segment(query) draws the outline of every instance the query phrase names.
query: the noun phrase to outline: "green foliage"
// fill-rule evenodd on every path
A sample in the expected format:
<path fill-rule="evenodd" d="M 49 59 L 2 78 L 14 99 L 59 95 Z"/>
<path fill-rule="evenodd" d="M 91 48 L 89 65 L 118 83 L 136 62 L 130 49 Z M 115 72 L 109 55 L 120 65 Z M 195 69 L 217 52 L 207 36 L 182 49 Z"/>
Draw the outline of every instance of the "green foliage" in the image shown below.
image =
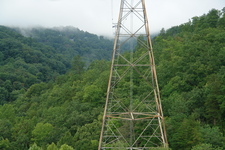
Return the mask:
<path fill-rule="evenodd" d="M 4 87 L 0 87 L 0 104 L 2 104 L 6 103 L 8 96 L 8 92 Z"/>
<path fill-rule="evenodd" d="M 1 139 L 0 137 L 0 149 L 5 150 L 9 149 L 10 145 L 10 143 L 8 139 Z"/>
<path fill-rule="evenodd" d="M 204 144 L 200 144 L 195 146 L 190 150 L 223 150 L 223 148 L 213 148 L 211 144 L 207 144 L 203 143 Z"/>
<path fill-rule="evenodd" d="M 57 146 L 53 143 L 51 144 L 47 147 L 47 150 L 58 150 Z"/>
<path fill-rule="evenodd" d="M 12 149 L 16 147 L 16 148 L 21 149 L 28 149 L 29 147 L 33 142 L 31 141 L 32 137 L 32 133 L 31 133 L 35 125 L 35 118 L 30 119 L 28 118 L 22 117 L 20 118 L 18 117 L 14 119 L 18 119 L 18 122 L 12 126 L 10 131 L 11 135 L 10 139 L 13 141 L 11 145 L 10 145 Z"/>
<path fill-rule="evenodd" d="M 42 150 L 42 148 L 38 147 L 36 143 L 35 143 L 27 150 Z"/>
<path fill-rule="evenodd" d="M 112 41 L 73 28 L 57 29 L 33 29 L 29 32 L 25 30 L 26 37 L 16 33 L 14 29 L 0 26 L 0 145 L 0 149 L 15 149 L 22 150 L 27 149 L 68 150 L 72 149 L 87 150 L 97 150 L 101 126 L 101 117 L 104 106 L 109 74 L 109 62 L 105 60 L 93 60 L 99 58 L 110 58 L 112 46 Z M 225 101 L 225 43 L 224 12 L 213 9 L 209 13 L 199 17 L 194 17 L 189 22 L 163 31 L 153 39 L 154 48 L 158 79 L 162 96 L 163 111 L 165 116 L 167 133 L 170 148 L 177 150 L 199 150 L 224 149 Z M 133 93 L 134 104 L 139 97 L 149 92 L 145 87 L 145 83 L 139 79 L 137 74 L 134 74 L 134 88 L 138 89 Z M 126 90 L 130 86 L 129 79 L 125 77 L 119 86 L 118 96 L 122 99 L 126 99 L 129 94 Z M 135 49 L 134 56 L 142 56 L 144 48 L 137 44 L 145 38 L 139 37 Z M 116 125 L 126 132 L 126 126 L 121 126 L 119 121 L 115 120 Z M 113 143 L 121 147 L 124 143 Z M 145 105 L 140 105 L 140 109 L 144 109 Z M 123 57 L 130 56 L 126 52 Z M 141 63 L 145 63 L 144 58 Z"/>
<path fill-rule="evenodd" d="M 84 93 L 83 97 L 84 101 L 88 102 L 92 102 L 94 103 L 100 99 L 101 97 L 102 92 L 100 88 L 94 85 L 91 85 L 84 88 Z"/>
<path fill-rule="evenodd" d="M 89 33 L 81 31 L 78 29 L 70 27 L 66 27 L 62 29 L 46 29 L 42 28 L 26 29 L 20 29 L 18 28 L 14 29 L 2 26 L 0 26 L 0 99 L 0 105 L 12 101 L 13 101 L 17 98 L 14 91 L 24 89 L 28 89 L 32 84 L 43 82 L 48 82 L 55 79 L 59 74 L 64 74 L 72 67 L 75 73 L 79 74 L 84 71 L 85 63 L 88 64 L 92 61 L 98 59 L 109 59 L 111 55 L 110 51 L 113 43 L 112 41 Z M 23 36 L 19 33 L 25 34 Z"/>
<path fill-rule="evenodd" d="M 78 55 L 79 56 L 75 56 L 73 61 L 72 62 L 72 70 L 77 74 L 81 74 L 84 70 L 85 64 L 82 60 L 80 56 Z"/>
<path fill-rule="evenodd" d="M 74 145 L 75 148 L 76 146 L 76 149 L 83 150 L 89 149 L 91 150 L 95 150 L 98 146 L 98 142 L 101 128 L 100 128 L 101 126 L 100 121 L 94 120 L 94 122 L 85 125 L 78 129 L 78 130 L 74 136 L 74 141 L 76 141 Z"/>
<path fill-rule="evenodd" d="M 66 59 L 71 60 L 76 56 L 79 55 L 83 58 L 84 58 L 86 62 L 92 62 L 93 60 L 100 59 L 110 59 L 111 57 L 111 52 L 113 45 L 113 41 L 107 39 L 102 36 L 98 37 L 97 35 L 91 34 L 87 32 L 82 31 L 77 28 L 72 27 L 70 26 L 66 26 L 68 27 L 48 28 L 35 28 L 28 30 L 30 29 L 16 29 L 18 32 L 23 34 L 24 36 L 31 37 L 37 41 L 55 49 L 55 53 L 62 54 Z"/>
<path fill-rule="evenodd" d="M 190 150 L 213 150 L 212 145 L 210 144 L 200 144 L 195 146 Z"/>
<path fill-rule="evenodd" d="M 213 148 L 217 148 L 219 147 L 224 148 L 224 141 L 225 143 L 223 135 L 220 131 L 218 127 L 214 126 L 216 127 L 211 127 L 207 125 L 206 126 L 201 128 L 200 130 L 202 135 L 203 141 L 203 143 L 207 143 L 212 145 Z"/>
<path fill-rule="evenodd" d="M 2 34 L 0 41 L 0 57 L 1 61 L 0 72 L 0 83 L 1 87 L 0 92 L 0 103 L 3 104 L 12 101 L 14 101 L 17 97 L 12 93 L 16 90 L 20 90 L 24 88 L 29 88 L 32 84 L 41 82 L 42 81 L 47 81 L 52 80 L 56 77 L 54 76 L 64 73 L 68 67 L 69 61 L 63 58 L 63 56 L 58 54 L 54 54 L 54 49 L 38 43 L 31 39 L 28 39 L 33 43 L 27 43 L 28 38 L 24 37 L 16 32 L 12 29 L 0 25 L 0 34 Z"/>
<path fill-rule="evenodd" d="M 32 140 L 36 143 L 38 143 L 42 145 L 46 145 L 47 141 L 48 143 L 50 139 L 51 141 L 51 135 L 53 130 L 53 126 L 51 124 L 47 123 L 43 124 L 44 123 L 37 123 L 37 124 L 32 132 L 32 136 L 33 136 Z"/>
<path fill-rule="evenodd" d="M 67 131 L 61 138 L 58 142 L 57 145 L 61 145 L 65 144 L 69 145 L 73 145 L 74 142 L 73 137 L 69 131 Z"/>
<path fill-rule="evenodd" d="M 220 24 L 224 18 L 224 12 L 213 9 L 207 14 L 199 17 L 195 17 L 189 22 L 161 32 L 159 36 L 155 37 L 153 41 L 157 66 L 157 71 L 163 99 L 162 103 L 164 109 L 164 113 L 167 117 L 166 121 L 169 144 L 172 149 L 191 149 L 192 147 L 198 149 L 204 149 L 208 148 L 210 149 L 223 148 L 224 142 L 224 137 L 222 133 L 224 133 L 224 83 L 224 67 L 225 63 L 224 46 L 224 25 Z"/>
<path fill-rule="evenodd" d="M 113 143 L 112 146 L 113 147 L 115 147 L 111 149 L 114 150 L 122 149 L 120 150 L 126 150 L 125 146 L 126 148 L 126 144 L 125 143 L 115 142 L 117 143 Z"/>
<path fill-rule="evenodd" d="M 187 150 L 191 149 L 191 147 L 196 145 L 200 143 L 201 141 L 201 135 L 199 132 L 200 127 L 200 123 L 199 122 L 189 118 L 185 118 L 180 122 L 176 122 L 176 120 L 171 119 L 169 123 L 168 121 L 168 129 L 167 127 L 168 132 L 169 142 L 171 143 L 170 145 L 172 149 L 180 149 Z"/>
<path fill-rule="evenodd" d="M 28 149 L 33 142 L 37 143 L 37 145 L 46 150 L 52 142 L 57 143 L 58 147 L 65 144 L 75 147 L 79 147 L 85 149 L 96 149 L 100 133 L 101 121 L 94 121 L 103 110 L 104 98 L 105 100 L 104 93 L 107 87 L 108 69 L 107 63 L 102 63 L 105 61 L 98 61 L 93 63 L 87 71 L 82 73 L 79 78 L 71 71 L 57 79 L 55 83 L 46 83 L 42 82 L 37 84 L 34 84 L 12 104 L 6 104 L 0 107 L 0 118 L 1 116 L 0 125 L 1 135 L 4 139 L 8 138 L 10 141 L 10 148 L 12 149 L 16 148 L 21 149 Z M 89 95 L 82 96 L 88 92 L 89 87 L 92 94 L 96 94 L 96 98 Z M 83 93 L 80 98 L 79 93 Z M 97 66 L 101 63 L 101 67 Z M 94 93 L 98 90 L 98 94 Z M 84 93 L 84 88 L 87 91 Z M 94 74 L 90 74 L 91 71 Z"/>
<path fill-rule="evenodd" d="M 65 144 L 61 146 L 59 150 L 73 150 L 73 148 L 72 147 Z"/>

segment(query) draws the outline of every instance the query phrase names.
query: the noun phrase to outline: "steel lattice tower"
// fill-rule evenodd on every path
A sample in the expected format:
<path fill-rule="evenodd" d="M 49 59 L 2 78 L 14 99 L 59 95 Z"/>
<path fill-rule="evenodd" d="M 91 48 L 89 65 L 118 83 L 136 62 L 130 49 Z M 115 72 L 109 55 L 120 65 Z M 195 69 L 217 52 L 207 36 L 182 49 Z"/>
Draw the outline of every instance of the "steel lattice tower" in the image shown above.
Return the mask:
<path fill-rule="evenodd" d="M 121 150 L 126 149 L 133 150 L 137 149 L 148 150 L 146 149 L 168 148 L 167 140 L 161 103 L 159 90 L 151 41 L 145 4 L 145 0 L 121 0 L 120 11 L 117 25 L 113 51 L 111 67 L 107 93 L 107 95 L 103 118 L 102 128 L 100 137 L 98 150 L 117 149 Z M 124 52 L 123 48 L 130 49 L 130 52 Z M 136 40 L 136 44 L 132 44 L 135 42 Z"/>

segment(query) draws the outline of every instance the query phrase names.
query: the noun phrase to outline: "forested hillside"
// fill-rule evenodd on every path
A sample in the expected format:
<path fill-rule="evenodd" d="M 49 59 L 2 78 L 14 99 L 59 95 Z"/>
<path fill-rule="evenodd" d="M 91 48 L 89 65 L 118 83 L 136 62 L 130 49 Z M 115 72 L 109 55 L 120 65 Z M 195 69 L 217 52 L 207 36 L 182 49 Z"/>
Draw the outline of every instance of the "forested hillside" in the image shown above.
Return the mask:
<path fill-rule="evenodd" d="M 199 17 L 193 17 L 191 21 L 181 25 L 172 28 L 166 31 L 162 30 L 159 36 L 155 37 L 154 42 L 154 46 L 158 77 L 163 101 L 164 114 L 166 117 L 166 124 L 169 143 L 171 148 L 175 150 L 187 150 L 224 149 L 225 141 L 224 137 L 225 131 L 225 53 L 225 9 L 221 11 L 213 9 L 207 14 Z"/>
<path fill-rule="evenodd" d="M 76 56 L 72 62 L 72 58 L 68 59 L 73 52 L 73 48 L 70 44 L 79 38 L 72 34 L 61 39 L 62 32 L 50 29 L 36 29 L 31 32 L 26 32 L 27 37 L 24 37 L 10 29 L 6 27 L 1 27 L 0 38 L 0 76 L 0 98 L 1 102 L 0 109 L 0 149 L 13 150 L 37 150 L 58 150 L 72 149 L 81 150 L 96 150 L 98 143 L 101 125 L 101 121 L 105 100 L 109 71 L 110 62 L 107 60 L 101 60 L 89 61 L 88 69 L 85 61 L 82 57 Z M 220 150 L 225 149 L 225 64 L 225 12 L 213 9 L 206 14 L 199 17 L 193 17 L 192 20 L 184 24 L 165 30 L 161 30 L 160 34 L 153 39 L 153 45 L 158 77 L 162 98 L 163 109 L 166 120 L 167 136 L 171 150 Z M 95 47 L 89 46 L 84 40 L 88 38 L 80 38 L 85 48 L 90 48 L 89 52 L 98 49 L 102 43 Z M 143 49 L 137 45 L 135 53 L 141 53 Z M 57 42 L 51 42 L 51 40 L 60 40 L 61 44 L 57 45 Z M 82 45 L 80 50 L 73 53 L 82 54 Z M 67 48 L 63 54 L 62 48 Z M 41 70 L 47 67 L 48 71 Z M 84 51 L 84 56 L 89 55 Z M 74 47 L 80 47 L 75 44 Z"/>
<path fill-rule="evenodd" d="M 25 28 L 17 28 L 16 31 L 22 34 L 27 37 L 29 37 L 40 43 L 50 46 L 54 48 L 58 54 L 62 54 L 65 58 L 71 60 L 74 56 L 78 55 L 82 56 L 85 60 L 86 62 L 90 62 L 96 59 L 105 59 L 110 60 L 111 58 L 111 53 L 113 44 L 113 40 L 110 40 L 102 36 L 97 36 L 97 35 L 86 32 L 73 27 L 67 26 L 69 27 L 43 28 L 39 27 L 27 29 Z"/>
<path fill-rule="evenodd" d="M 30 38 L 26 38 L 9 28 L 0 25 L 0 86 L 0 103 L 3 104 L 6 102 L 12 101 L 16 99 L 18 94 L 22 92 L 28 88 L 35 83 L 46 82 L 54 79 L 57 75 L 66 73 L 67 68 L 71 66 L 69 61 L 64 57 L 56 52 L 56 50 L 49 46 L 41 44 L 36 42 Z"/>
<path fill-rule="evenodd" d="M 24 29 L 14 29 L 2 26 L 0 26 L 0 86 L 0 105 L 10 101 L 14 101 L 19 93 L 24 92 L 24 88 L 26 90 L 33 84 L 43 82 L 48 82 L 55 79 L 58 75 L 66 73 L 69 68 L 70 70 L 72 61 L 75 61 L 74 58 L 79 56 L 85 61 L 87 65 L 92 61 L 98 59 L 109 59 L 111 54 L 111 49 L 113 42 L 93 34 L 88 33 L 75 28 L 70 27 L 51 29 L 40 28 Z M 24 33 L 22 35 L 18 33 Z M 26 34 L 26 37 L 22 36 Z"/>

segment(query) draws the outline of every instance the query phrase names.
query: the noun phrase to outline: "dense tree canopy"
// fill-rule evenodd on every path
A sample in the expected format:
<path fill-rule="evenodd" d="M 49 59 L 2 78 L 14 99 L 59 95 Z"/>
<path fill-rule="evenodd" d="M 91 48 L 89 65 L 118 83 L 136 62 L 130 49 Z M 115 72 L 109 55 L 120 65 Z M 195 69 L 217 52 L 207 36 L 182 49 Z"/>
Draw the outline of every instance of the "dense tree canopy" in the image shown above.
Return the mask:
<path fill-rule="evenodd" d="M 224 74 L 225 58 L 225 24 L 221 24 L 224 20 L 224 12 L 212 9 L 209 13 L 199 17 L 193 17 L 190 22 L 172 28 L 165 31 L 161 31 L 160 35 L 154 38 L 154 46 L 159 82 L 163 99 L 164 113 L 168 118 L 166 123 L 167 123 L 168 140 L 172 149 L 205 149 L 202 147 L 208 147 L 212 149 L 224 149 L 224 134 L 225 130 L 224 125 L 225 121 L 224 114 L 224 84 L 225 78 Z M 217 142 L 211 140 L 215 138 Z M 216 138 L 215 135 L 219 135 Z"/>
<path fill-rule="evenodd" d="M 11 150 L 34 150 L 93 150 L 97 149 L 101 125 L 101 121 L 105 100 L 110 64 L 108 60 L 111 54 L 112 44 L 109 40 L 73 28 L 57 29 L 48 29 L 16 30 L 0 25 L 0 141 L 0 149 Z M 206 14 L 199 17 L 194 17 L 187 23 L 166 30 L 162 29 L 159 35 L 153 38 L 153 46 L 159 84 L 162 96 L 163 109 L 166 121 L 167 135 L 171 150 L 220 150 L 225 149 L 225 80 L 225 12 L 213 9 Z M 137 44 L 135 55 L 140 55 L 144 49 Z M 134 96 L 147 91 L 143 88 L 134 92 Z M 134 78 L 135 83 L 140 87 L 144 85 L 139 79 Z M 119 87 L 123 91 L 128 81 L 124 80 L 124 86 Z M 127 93 L 120 92 L 125 98 Z M 92 56 L 90 60 L 86 61 L 88 56 Z M 22 32 L 25 37 L 16 32 Z M 124 57 L 127 57 L 128 53 L 124 53 Z"/>
<path fill-rule="evenodd" d="M 19 28 L 15 30 L 24 35 L 24 36 L 29 37 L 36 40 L 34 41 L 36 41 L 52 47 L 55 49 L 56 53 L 61 54 L 65 57 L 70 60 L 73 59 L 74 56 L 79 55 L 86 59 L 85 60 L 85 61 L 90 62 L 96 59 L 105 59 L 109 60 L 111 57 L 111 52 L 113 44 L 112 40 L 110 40 L 102 36 L 98 36 L 94 34 L 89 33 L 70 26 L 66 27 L 46 28 L 37 28 L 27 29 Z"/>
<path fill-rule="evenodd" d="M 91 62 L 96 59 L 109 59 L 111 54 L 112 41 L 87 32 L 81 31 L 78 29 L 70 27 L 51 29 L 40 28 L 26 29 L 22 29 L 18 28 L 14 29 L 2 26 L 0 26 L 0 86 L 0 105 L 10 101 L 14 101 L 17 97 L 17 95 L 25 90 L 35 83 L 46 82 L 51 80 L 55 80 L 58 75 L 65 74 L 73 65 L 73 69 L 77 69 L 77 71 L 81 71 L 81 67 L 85 68 Z M 77 63 L 78 59 L 85 61 L 87 65 Z M 24 33 L 22 35 L 18 33 Z"/>

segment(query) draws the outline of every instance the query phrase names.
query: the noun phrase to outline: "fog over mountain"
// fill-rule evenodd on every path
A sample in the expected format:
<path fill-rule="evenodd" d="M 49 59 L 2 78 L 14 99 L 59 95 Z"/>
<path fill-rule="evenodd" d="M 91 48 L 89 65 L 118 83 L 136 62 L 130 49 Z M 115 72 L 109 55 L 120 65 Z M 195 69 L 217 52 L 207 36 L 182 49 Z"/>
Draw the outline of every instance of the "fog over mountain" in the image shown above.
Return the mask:
<path fill-rule="evenodd" d="M 87 0 L 83 1 L 77 0 L 19 0 L 0 0 L 0 24 L 8 26 L 23 26 L 21 27 L 38 26 L 50 27 L 61 26 L 73 26 L 85 31 L 86 31 L 100 35 L 105 35 L 112 36 L 115 30 L 112 26 L 114 22 L 116 24 L 119 11 L 120 1 L 118 0 Z M 148 12 L 148 16 L 150 24 L 151 32 L 157 32 L 161 29 L 164 28 L 168 29 L 172 26 L 187 22 L 194 16 L 202 15 L 210 10 L 214 8 L 221 10 L 225 5 L 225 0 L 181 0 L 147 0 L 146 5 Z"/>

